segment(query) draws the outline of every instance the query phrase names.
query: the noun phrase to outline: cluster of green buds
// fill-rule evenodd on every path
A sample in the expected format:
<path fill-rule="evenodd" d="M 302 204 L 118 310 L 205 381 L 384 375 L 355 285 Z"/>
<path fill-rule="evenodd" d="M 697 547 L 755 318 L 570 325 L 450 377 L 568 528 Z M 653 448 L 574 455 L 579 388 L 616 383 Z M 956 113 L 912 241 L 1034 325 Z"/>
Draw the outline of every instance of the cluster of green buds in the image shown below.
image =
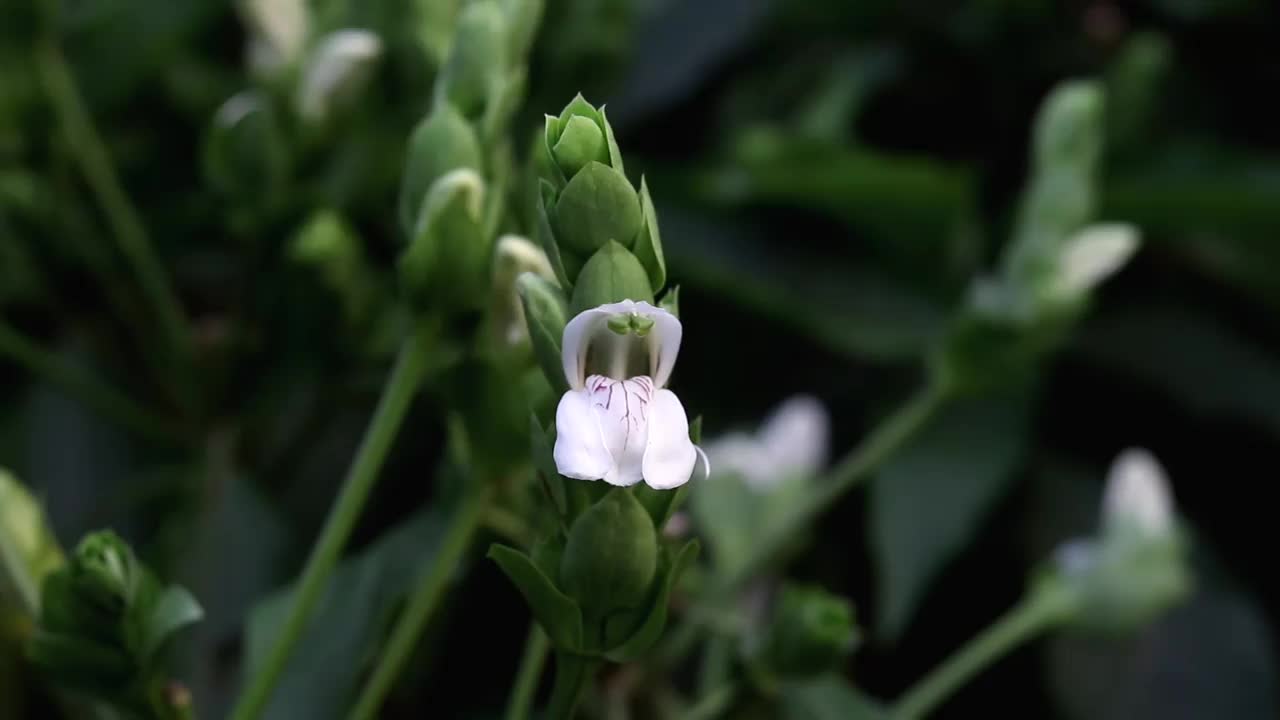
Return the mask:
<path fill-rule="evenodd" d="M 847 599 L 831 594 L 819 587 L 787 584 L 782 587 L 775 603 L 772 620 L 759 653 L 761 666 L 782 679 L 812 677 L 839 668 L 856 647 L 860 639 L 853 606 Z"/>
<path fill-rule="evenodd" d="M 667 280 L 656 216 L 643 179 L 638 192 L 624 174 L 621 155 L 604 112 L 578 96 L 557 116 L 547 116 L 543 141 L 537 149 L 538 193 L 534 210 L 534 231 L 554 273 L 554 280 L 530 271 L 516 279 L 532 348 L 546 378 L 561 395 L 553 425 L 548 426 L 535 414 L 532 424 L 533 456 L 540 481 L 558 518 L 554 531 L 527 554 L 498 544 L 489 553 L 519 589 L 567 668 L 574 659 L 627 661 L 650 648 L 666 624 L 668 600 L 677 579 L 698 553 L 695 540 L 678 546 L 660 539 L 660 532 L 678 506 L 699 458 L 697 422 L 691 428 L 679 399 L 667 388 L 682 336 L 673 289 L 656 306 L 652 302 Z"/>
<path fill-rule="evenodd" d="M 59 686 L 115 708 L 123 717 L 164 720 L 191 717 L 190 697 L 181 687 L 168 681 L 161 665 L 163 647 L 176 631 L 202 618 L 202 609 L 182 586 L 162 586 L 150 570 L 138 561 L 130 547 L 114 533 L 105 531 L 85 536 L 64 565 L 45 576 L 41 590 L 38 624 L 27 651 L 34 665 Z"/>
<path fill-rule="evenodd" d="M 524 89 L 527 52 L 542 9 L 541 0 L 472 0 L 461 9 L 449 55 L 437 80 L 432 109 L 413 131 L 397 209 L 401 228 L 409 243 L 398 261 L 402 288 L 414 306 L 481 310 L 490 297 L 492 255 L 505 204 L 506 184 L 512 163 L 510 145 L 501 132 L 508 124 Z"/>
<path fill-rule="evenodd" d="M 1188 596 L 1193 587 L 1185 535 L 1179 528 L 1165 473 L 1154 457 L 1144 450 L 1130 449 L 1121 454 L 1112 466 L 1104 492 L 1100 533 L 1095 538 L 1073 540 L 1060 547 L 1047 582 L 1062 588 L 1074 601 L 1069 625 L 1085 631 L 1111 633 L 1137 630 Z"/>
<path fill-rule="evenodd" d="M 1092 224 L 1097 211 L 1097 182 L 1104 130 L 1104 92 L 1094 81 L 1072 81 L 1057 87 L 1044 102 L 1034 127 L 1031 176 L 1019 210 L 1013 234 L 996 276 L 981 278 L 973 286 L 967 306 L 958 317 L 937 359 L 943 376 L 962 388 L 1034 373 L 1036 360 L 1059 345 L 1099 284 L 1124 266 L 1139 248 L 1139 238 L 1135 227 L 1118 223 Z"/>

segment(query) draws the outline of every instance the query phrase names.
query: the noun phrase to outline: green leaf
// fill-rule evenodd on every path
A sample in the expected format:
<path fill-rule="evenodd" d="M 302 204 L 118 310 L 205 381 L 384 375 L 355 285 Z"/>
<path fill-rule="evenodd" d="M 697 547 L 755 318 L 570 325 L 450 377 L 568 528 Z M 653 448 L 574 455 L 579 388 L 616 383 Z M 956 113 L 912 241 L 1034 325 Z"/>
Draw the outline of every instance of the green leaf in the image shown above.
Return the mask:
<path fill-rule="evenodd" d="M 547 256 L 561 288 L 566 292 L 572 291 L 573 285 L 572 280 L 568 273 L 555 234 L 552 229 L 547 210 L 547 197 L 555 197 L 555 191 L 549 182 L 545 180 L 539 180 L 539 196 L 536 201 L 535 238 Z"/>
<path fill-rule="evenodd" d="M 187 590 L 180 586 L 172 585 L 165 589 L 156 601 L 144 626 L 141 651 L 143 662 L 148 662 L 171 635 L 186 626 L 204 618 L 204 611 L 194 596 Z"/>
<path fill-rule="evenodd" d="M 488 557 L 495 561 L 507 576 L 517 587 L 529 605 L 532 613 L 557 649 L 579 652 L 583 646 L 583 621 L 581 611 L 574 601 L 560 591 L 526 554 L 509 547 L 494 543 L 489 549 Z"/>
<path fill-rule="evenodd" d="M 657 589 L 645 616 L 622 644 L 610 650 L 607 657 L 616 662 L 629 662 L 639 657 L 655 644 L 666 625 L 671 592 L 685 570 L 693 564 L 700 550 L 700 543 L 696 539 L 688 541 L 673 555 L 669 548 L 664 548 L 662 554 L 663 561 L 659 569 Z"/>
<path fill-rule="evenodd" d="M 570 389 L 564 373 L 561 349 L 564 328 L 567 322 L 567 304 L 563 292 L 548 281 L 531 273 L 526 273 L 518 278 L 516 287 L 523 309 L 530 341 L 535 358 L 552 389 L 558 396 Z"/>
<path fill-rule="evenodd" d="M 879 579 L 878 632 L 887 639 L 898 636 L 907 625 L 938 572 L 974 537 L 987 511 L 1007 489 L 1028 437 L 1029 406 L 1025 397 L 994 397 L 958 400 L 944 410 L 874 478 L 870 491 L 870 541 Z"/>
<path fill-rule="evenodd" d="M 22 606 L 28 617 L 35 618 L 40 608 L 40 588 L 44 578 L 63 564 L 63 556 L 39 505 L 21 484 L 4 469 L 0 468 L 0 604 L 12 599 Z"/>
<path fill-rule="evenodd" d="M 609 165 L 625 178 L 625 171 L 622 154 L 607 116 L 605 108 L 602 106 L 599 111 L 602 125 L 603 125 L 609 153 Z"/>
<path fill-rule="evenodd" d="M 363 550 L 345 559 L 337 568 L 323 590 L 312 617 L 287 664 L 264 716 L 270 720 L 323 720 L 343 717 L 395 609 L 409 592 L 418 568 L 425 564 L 424 558 L 434 552 L 440 543 L 446 508 L 434 507 L 391 530 Z M 295 599 L 293 586 L 272 595 L 252 610 L 247 625 L 245 676 L 258 673 Z"/>
<path fill-rule="evenodd" d="M 781 686 L 779 696 L 782 720 L 884 720 L 888 718 L 887 710 L 877 702 L 850 685 L 842 676 L 830 674 L 813 680 L 788 682 Z"/>
<path fill-rule="evenodd" d="M 633 251 L 637 258 L 648 271 L 650 283 L 655 292 L 664 287 L 666 282 L 666 268 L 661 239 L 658 226 L 657 217 L 645 178 L 642 176 L 639 194 L 643 223 Z"/>

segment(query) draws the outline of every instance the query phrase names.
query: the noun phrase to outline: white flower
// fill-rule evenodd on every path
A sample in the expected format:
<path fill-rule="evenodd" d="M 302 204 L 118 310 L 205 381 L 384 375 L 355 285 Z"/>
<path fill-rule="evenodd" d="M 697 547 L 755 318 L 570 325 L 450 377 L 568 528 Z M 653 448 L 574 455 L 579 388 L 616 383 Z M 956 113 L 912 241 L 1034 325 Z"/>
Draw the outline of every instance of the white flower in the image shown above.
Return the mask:
<path fill-rule="evenodd" d="M 1119 523 L 1127 523 L 1150 535 L 1167 535 L 1174 529 L 1173 504 L 1165 472 L 1154 457 L 1147 450 L 1132 448 L 1123 452 L 1113 463 L 1109 473 L 1103 499 L 1103 522 L 1106 527 L 1112 527 Z"/>
<path fill-rule="evenodd" d="M 818 399 L 807 395 L 797 395 L 786 400 L 771 413 L 755 434 L 737 432 L 726 435 L 707 445 L 707 453 L 718 470 L 737 474 L 754 490 L 768 491 L 789 478 L 814 476 L 826 466 L 829 438 L 829 419 L 826 409 Z"/>
<path fill-rule="evenodd" d="M 495 248 L 493 268 L 493 287 L 495 291 L 495 323 L 503 341 L 512 346 L 519 345 L 529 338 L 522 303 L 516 288 L 516 281 L 522 273 L 531 272 L 551 282 L 556 283 L 554 271 L 544 251 L 537 245 L 526 238 L 516 235 L 504 235 L 498 239 Z"/>
<path fill-rule="evenodd" d="M 626 300 L 589 309 L 572 318 L 564 329 L 562 348 L 563 369 L 570 388 L 563 396 L 557 409 L 554 457 L 559 472 L 567 477 L 586 480 L 602 479 L 611 485 L 630 486 L 643 480 L 655 489 L 672 489 L 689 481 L 700 451 L 690 440 L 687 416 L 677 396 L 665 388 L 674 367 L 682 336 L 682 327 L 675 315 L 646 303 Z"/>

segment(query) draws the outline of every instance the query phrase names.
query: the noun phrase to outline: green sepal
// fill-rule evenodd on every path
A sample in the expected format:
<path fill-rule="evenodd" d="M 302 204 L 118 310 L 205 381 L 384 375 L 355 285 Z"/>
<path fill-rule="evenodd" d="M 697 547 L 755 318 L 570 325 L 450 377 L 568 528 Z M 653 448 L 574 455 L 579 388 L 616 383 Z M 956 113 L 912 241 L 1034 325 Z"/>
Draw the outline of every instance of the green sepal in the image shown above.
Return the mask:
<path fill-rule="evenodd" d="M 662 245 L 658 227 L 656 214 L 645 178 L 642 176 L 639 194 L 642 217 L 642 226 L 636 239 L 633 251 L 637 258 L 647 270 L 651 286 L 655 291 L 665 286 L 667 273 Z"/>
<path fill-rule="evenodd" d="M 583 623 L 581 610 L 573 600 L 558 589 L 529 556 L 515 549 L 499 544 L 492 544 L 487 554 L 517 587 L 529 605 L 531 612 L 557 649 L 580 652 L 583 644 Z"/>
<path fill-rule="evenodd" d="M 674 555 L 669 548 L 664 548 L 654 594 L 643 615 L 637 616 L 620 616 L 612 619 L 606 629 L 606 635 L 616 634 L 622 638 L 605 654 L 613 662 L 630 662 L 640 657 L 652 647 L 661 635 L 666 624 L 670 595 L 683 572 L 693 564 L 700 550 L 700 544 L 695 538 L 686 542 Z"/>
<path fill-rule="evenodd" d="M 560 515 L 567 517 L 571 511 L 567 492 L 554 462 L 553 449 L 554 438 L 547 433 L 536 415 L 530 414 L 531 430 L 531 449 L 534 466 L 545 482 L 548 494 Z"/>
<path fill-rule="evenodd" d="M 592 253 L 611 240 L 629 248 L 633 245 L 642 225 L 642 214 L 637 193 L 624 176 L 607 165 L 592 161 L 571 178 L 563 190 L 559 193 L 551 219 L 557 242 L 569 250 L 585 255 Z"/>
<path fill-rule="evenodd" d="M 679 286 L 670 287 L 658 302 L 658 306 L 678 318 L 679 316 Z"/>
<path fill-rule="evenodd" d="M 128 687 L 136 678 L 138 668 L 132 658 L 120 647 L 80 635 L 76 635 L 37 631 L 32 637 L 26 648 L 28 660 L 57 683 L 67 687 L 96 694 L 113 695 Z"/>
<path fill-rule="evenodd" d="M 564 174 L 571 177 L 575 175 L 591 161 L 608 163 L 608 150 L 603 132 L 597 124 L 588 118 L 581 116 L 572 116 L 566 123 L 555 146 L 551 148 L 552 155 Z"/>
<path fill-rule="evenodd" d="M 412 238 L 421 213 L 421 207 L 431 186 L 446 173 L 459 168 L 470 168 L 478 171 L 483 163 L 479 140 L 473 127 L 449 103 L 439 103 L 431 113 L 419 123 L 411 135 L 406 164 L 398 201 L 398 216 L 405 238 Z"/>
<path fill-rule="evenodd" d="M 555 189 L 547 180 L 539 180 L 539 196 L 536 201 L 535 238 L 546 254 L 561 287 L 567 292 L 571 291 L 573 287 L 572 279 L 567 271 L 566 266 L 550 222 L 547 208 L 550 203 L 554 203 Z"/>
<path fill-rule="evenodd" d="M 552 144 L 559 140 L 559 120 L 556 116 L 544 115 L 544 131 L 537 145 L 535 153 L 535 167 L 540 181 L 549 183 L 555 191 L 561 189 L 566 185 L 568 179 L 558 165 L 551 150 Z"/>
<path fill-rule="evenodd" d="M 289 170 L 288 147 L 281 129 L 277 113 L 268 96 L 258 91 L 244 91 L 228 99 L 215 114 L 203 142 L 202 161 L 204 174 L 211 186 L 224 194 L 260 200 L 271 197 L 282 187 Z"/>
<path fill-rule="evenodd" d="M 588 617 L 605 617 L 620 610 L 633 609 L 643 604 L 657 571 L 658 547 L 655 528 L 647 512 L 628 489 L 615 487 L 578 517 L 570 528 L 561 566 L 560 585 L 568 595 L 578 601 Z"/>
<path fill-rule="evenodd" d="M 535 358 L 547 380 L 558 396 L 570 389 L 564 373 L 561 351 L 564 328 L 567 322 L 567 303 L 561 290 L 549 281 L 532 273 L 525 272 L 517 280 L 517 290 L 523 309 L 529 337 Z"/>
<path fill-rule="evenodd" d="M 572 295 L 571 316 L 601 305 L 627 300 L 653 302 L 652 290 L 646 272 L 634 255 L 620 244 L 611 241 L 591 256 L 580 273 Z"/>
<path fill-rule="evenodd" d="M 166 588 L 155 600 L 144 622 L 141 645 L 141 660 L 145 663 L 151 662 L 170 637 L 181 629 L 202 619 L 204 614 L 203 609 L 193 595 L 186 588 L 174 585 Z"/>

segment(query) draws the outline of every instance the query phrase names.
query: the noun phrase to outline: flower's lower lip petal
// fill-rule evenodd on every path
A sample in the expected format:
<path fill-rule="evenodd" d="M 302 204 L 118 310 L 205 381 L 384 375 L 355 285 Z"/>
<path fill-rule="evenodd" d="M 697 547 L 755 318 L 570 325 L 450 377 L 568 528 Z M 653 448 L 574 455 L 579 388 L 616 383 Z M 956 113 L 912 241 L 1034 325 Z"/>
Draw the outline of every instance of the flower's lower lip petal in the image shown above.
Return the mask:
<path fill-rule="evenodd" d="M 586 391 L 571 390 L 563 395 L 557 409 L 556 420 L 557 435 L 553 454 L 558 472 L 570 478 L 593 480 L 603 478 L 615 470 L 612 458 L 605 446 L 589 395 Z"/>
<path fill-rule="evenodd" d="M 691 478 L 699 453 L 690 439 L 687 416 L 678 398 L 670 390 L 660 390 L 655 395 L 649 409 L 649 426 L 648 441 L 643 460 L 643 475 L 646 483 L 656 489 L 671 489 L 684 484 Z"/>

